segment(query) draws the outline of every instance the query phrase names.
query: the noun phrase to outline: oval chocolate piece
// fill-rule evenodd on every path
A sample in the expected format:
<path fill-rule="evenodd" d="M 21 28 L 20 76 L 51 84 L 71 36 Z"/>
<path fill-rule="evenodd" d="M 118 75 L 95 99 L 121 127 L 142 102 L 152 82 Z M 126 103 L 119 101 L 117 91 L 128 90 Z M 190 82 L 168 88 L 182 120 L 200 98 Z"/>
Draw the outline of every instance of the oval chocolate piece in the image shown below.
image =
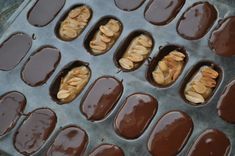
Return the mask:
<path fill-rule="evenodd" d="M 22 154 L 25 155 L 30 155 L 38 151 L 44 144 L 51 134 L 54 129 L 56 125 L 57 119 L 56 114 L 51 110 L 47 108 L 40 108 L 35 110 L 28 114 L 28 115 L 25 119 L 21 125 L 17 130 L 14 136 L 14 145 L 17 151 Z"/>
<path fill-rule="evenodd" d="M 44 84 L 50 77 L 56 68 L 60 61 L 61 55 L 60 56 L 60 52 L 58 49 L 51 47 L 46 47 L 39 49 L 36 53 L 32 54 L 24 66 L 21 72 L 21 76 L 23 81 L 29 85 L 32 86 L 38 86 Z"/>
<path fill-rule="evenodd" d="M 6 71 L 11 70 L 15 67 L 17 66 L 27 53 L 31 47 L 32 43 L 32 39 L 27 34 L 21 33 L 17 33 L 12 35 L 3 42 L 0 46 L 0 70 L 2 70 Z"/>
<path fill-rule="evenodd" d="M 217 54 L 223 56 L 231 56 L 235 55 L 235 50 L 234 52 L 235 46 L 235 16 L 231 16 L 233 17 L 229 17 L 220 22 L 219 24 L 212 33 L 209 40 L 209 45 L 212 50 Z"/>
<path fill-rule="evenodd" d="M 176 17 L 178 13 L 181 9 L 185 3 L 185 0 L 152 0 L 147 6 L 145 10 L 145 11 L 144 15 L 146 20 L 153 24 L 158 25 L 165 25 L 169 23 Z"/>
<path fill-rule="evenodd" d="M 219 116 L 226 121 L 231 123 L 235 124 L 235 112 L 234 114 L 235 110 L 235 81 L 234 81 L 230 83 L 226 88 L 222 96 L 221 96 L 217 106 Z"/>
<path fill-rule="evenodd" d="M 198 2 L 196 3 L 195 3 L 189 8 L 185 11 L 178 22 L 177 27 L 177 31 L 180 36 L 186 39 L 191 40 L 196 40 L 202 38 L 210 29 L 216 20 L 217 18 L 217 12 L 214 6 L 211 4 L 207 2 Z"/>
<path fill-rule="evenodd" d="M 188 156 L 209 156 L 228 156 L 230 151 L 231 145 L 229 140 L 224 133 L 220 132 L 219 130 L 213 129 L 208 129 L 200 135 L 191 148 L 189 152 Z"/>
<path fill-rule="evenodd" d="M 148 142 L 148 149 L 150 153 L 154 156 L 165 156 L 176 155 L 182 150 L 184 146 L 187 142 L 193 130 L 193 122 L 191 118 L 185 113 L 180 111 L 171 111 L 162 116 L 157 123 L 154 128 L 150 135 Z"/>
<path fill-rule="evenodd" d="M 115 3 L 117 7 L 123 10 L 127 11 L 131 11 L 135 10 L 141 6 L 145 1 L 146 0 L 132 0 L 128 1 L 128 4 L 126 0 L 115 0 Z"/>
<path fill-rule="evenodd" d="M 57 136 L 52 144 L 48 150 L 46 156 L 55 156 L 59 155 L 68 156 L 78 156 L 83 155 L 84 152 L 88 143 L 88 136 L 86 132 L 82 129 L 78 127 L 74 126 L 70 126 L 63 129 L 62 130 Z"/>
<path fill-rule="evenodd" d="M 26 99 L 24 95 L 22 93 L 15 91 L 11 91 L 13 92 L 9 92 L 2 95 L 0 99 L 0 137 L 4 135 L 8 132 L 14 127 L 22 113 L 23 113 L 26 103 Z"/>
<path fill-rule="evenodd" d="M 86 117 L 89 120 L 95 121 L 100 120 L 105 118 L 116 104 L 122 94 L 123 90 L 123 86 L 121 82 L 115 78 L 110 76 L 103 76 L 105 77 L 101 77 L 95 81 L 85 95 L 82 102 L 81 107 L 82 112 Z"/>
<path fill-rule="evenodd" d="M 33 25 L 38 27 L 42 27 L 50 23 L 55 17 L 63 7 L 65 3 L 65 0 L 37 0 L 37 1 L 34 5 L 30 10 L 28 13 L 28 22 Z"/>
<path fill-rule="evenodd" d="M 124 154 L 123 150 L 119 147 L 115 145 L 109 144 L 102 144 L 100 145 L 93 150 L 89 155 L 90 156 L 124 156 Z"/>
<path fill-rule="evenodd" d="M 145 130 L 147 128 L 153 117 L 156 113 L 158 107 L 158 103 L 156 99 L 150 95 L 142 93 L 136 93 L 127 97 L 122 107 L 116 116 L 114 126 L 117 133 L 123 137 L 127 139 L 134 139 L 139 137 Z"/>

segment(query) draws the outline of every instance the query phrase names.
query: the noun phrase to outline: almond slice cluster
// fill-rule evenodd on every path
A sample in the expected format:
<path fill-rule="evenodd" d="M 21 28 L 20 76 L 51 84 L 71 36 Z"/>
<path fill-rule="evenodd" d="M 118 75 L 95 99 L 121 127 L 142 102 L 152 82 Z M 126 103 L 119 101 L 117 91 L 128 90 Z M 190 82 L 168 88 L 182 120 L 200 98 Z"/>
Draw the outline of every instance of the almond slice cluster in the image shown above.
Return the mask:
<path fill-rule="evenodd" d="M 184 92 L 186 99 L 191 102 L 195 104 L 199 104 L 203 103 L 209 98 L 212 93 L 213 89 L 216 87 L 217 83 L 216 79 L 217 79 L 219 75 L 220 74 L 211 67 L 207 66 L 202 66 L 193 78 L 186 86 Z"/>
<path fill-rule="evenodd" d="M 119 59 L 119 63 L 122 68 L 127 70 L 131 70 L 134 69 L 140 65 L 148 56 L 152 48 L 153 44 L 152 40 L 149 36 L 142 34 L 133 39 L 127 49 L 123 55 L 121 59 Z"/>
<path fill-rule="evenodd" d="M 185 54 L 184 54 L 181 52 L 174 50 L 167 55 L 161 60 L 158 63 L 156 67 L 152 73 L 153 80 L 158 84 L 164 86 L 166 86 L 176 81 L 182 71 L 183 68 L 185 63 Z"/>
<path fill-rule="evenodd" d="M 60 24 L 59 33 L 60 38 L 64 40 L 72 40 L 78 37 L 87 25 L 91 17 L 91 13 L 92 15 L 90 8 L 89 8 L 86 6 L 80 6 L 71 10 L 68 15 L 62 23 Z"/>
<path fill-rule="evenodd" d="M 99 55 L 97 54 L 102 54 L 108 51 L 116 41 L 117 39 L 120 35 L 122 27 L 121 23 L 119 21 L 112 19 L 110 19 L 105 25 L 101 25 L 99 28 L 99 29 L 95 34 L 93 38 L 90 42 L 89 45 L 93 53 Z"/>
<path fill-rule="evenodd" d="M 66 102 L 64 103 L 70 102 L 76 98 L 77 97 L 88 82 L 90 77 L 90 70 L 85 66 L 79 66 L 81 67 L 76 67 L 69 71 L 66 76 L 61 79 L 61 81 L 58 93 L 57 94 L 57 98 L 62 102 Z"/>

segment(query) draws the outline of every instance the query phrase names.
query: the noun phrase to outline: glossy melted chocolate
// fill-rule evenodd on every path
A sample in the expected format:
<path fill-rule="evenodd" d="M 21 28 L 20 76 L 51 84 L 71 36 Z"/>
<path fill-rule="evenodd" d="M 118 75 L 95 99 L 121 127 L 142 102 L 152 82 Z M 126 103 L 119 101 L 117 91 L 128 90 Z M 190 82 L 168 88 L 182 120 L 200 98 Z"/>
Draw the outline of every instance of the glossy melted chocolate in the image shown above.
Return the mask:
<path fill-rule="evenodd" d="M 227 138 L 225 134 L 215 129 L 208 129 L 200 135 L 191 148 L 189 152 L 188 156 L 228 156 L 230 151 L 231 146 L 230 143 L 229 139 Z"/>
<path fill-rule="evenodd" d="M 12 129 L 15 125 L 19 118 L 23 112 L 26 104 L 26 100 L 25 96 L 21 93 L 20 92 L 12 91 L 13 92 L 9 92 L 2 95 L 0 99 L 0 137 L 4 135 Z"/>
<path fill-rule="evenodd" d="M 115 78 L 110 76 L 103 76 L 105 77 L 101 77 L 95 81 L 85 95 L 81 105 L 81 109 L 83 114 L 85 115 L 88 120 L 97 121 L 95 120 L 100 120 L 106 117 L 107 115 L 112 109 L 115 106 L 123 92 L 123 86 L 121 82 Z"/>
<path fill-rule="evenodd" d="M 184 38 L 190 40 L 196 40 L 202 38 L 210 29 L 216 20 L 217 18 L 217 12 L 214 6 L 211 4 L 207 2 L 199 2 L 195 3 L 189 8 L 183 14 L 178 22 L 177 26 L 177 30 L 178 34 L 182 36 Z"/>
<path fill-rule="evenodd" d="M 171 156 L 176 155 L 182 150 L 184 146 L 187 142 L 192 132 L 193 128 L 193 124 L 192 120 L 186 113 L 178 111 L 171 111 L 162 116 L 155 126 L 153 130 L 150 135 L 148 142 L 148 149 L 150 153 L 154 156 Z"/>
<path fill-rule="evenodd" d="M 219 24 L 212 33 L 209 40 L 209 45 L 212 50 L 217 54 L 223 56 L 231 56 L 235 55 L 235 34 L 235 16 L 231 16 L 233 17 L 229 17 L 220 22 Z"/>
<path fill-rule="evenodd" d="M 0 70 L 2 70 L 7 71 L 12 69 L 16 66 L 17 66 L 27 53 L 31 47 L 32 43 L 32 39 L 27 34 L 21 33 L 17 33 L 12 35 L 7 39 L 0 45 Z"/>
<path fill-rule="evenodd" d="M 31 112 L 24 121 L 18 129 L 15 134 L 14 139 L 14 145 L 17 151 L 24 155 L 30 155 L 34 153 L 40 149 L 49 137 L 54 129 L 56 125 L 57 119 L 56 115 L 52 110 L 45 108 L 40 108 Z"/>
<path fill-rule="evenodd" d="M 104 144 L 100 145 L 93 150 L 89 155 L 90 156 L 124 156 L 124 153 L 121 148 L 115 145 L 109 144 Z"/>
<path fill-rule="evenodd" d="M 127 0 L 115 0 L 115 3 L 117 7 L 123 10 L 128 11 L 132 11 L 140 7 L 145 1 L 146 0 L 128 0 L 128 3 Z"/>
<path fill-rule="evenodd" d="M 57 136 L 52 144 L 48 150 L 46 156 L 79 156 L 83 155 L 84 152 L 88 143 L 88 137 L 85 131 L 82 129 L 78 127 L 74 126 L 70 126 L 63 129 L 62 130 Z"/>
<path fill-rule="evenodd" d="M 142 93 L 136 93 L 127 97 L 122 107 L 116 116 L 114 126 L 117 133 L 123 137 L 127 139 L 134 139 L 139 137 L 145 130 L 148 126 L 151 121 L 151 120 L 156 113 L 158 107 L 158 103 L 156 99 L 150 95 Z"/>

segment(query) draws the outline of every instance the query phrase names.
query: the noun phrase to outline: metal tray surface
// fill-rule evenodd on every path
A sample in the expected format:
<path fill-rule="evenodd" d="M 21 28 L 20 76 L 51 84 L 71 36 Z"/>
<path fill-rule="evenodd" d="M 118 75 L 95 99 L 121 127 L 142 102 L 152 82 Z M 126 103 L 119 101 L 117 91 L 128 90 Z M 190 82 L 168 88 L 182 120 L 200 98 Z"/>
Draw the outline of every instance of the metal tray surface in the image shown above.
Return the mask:
<path fill-rule="evenodd" d="M 10 71 L 0 71 L 0 93 L 1 95 L 9 91 L 15 90 L 21 92 L 26 96 L 27 102 L 24 114 L 26 114 L 39 107 L 47 107 L 52 109 L 56 113 L 58 118 L 56 127 L 49 139 L 45 144 L 35 155 L 43 155 L 51 142 L 61 128 L 71 124 L 80 126 L 88 133 L 89 141 L 85 154 L 86 156 L 95 147 L 102 143 L 112 143 L 121 147 L 124 151 L 126 156 L 146 156 L 150 155 L 147 149 L 147 140 L 153 127 L 161 116 L 167 112 L 173 110 L 182 110 L 192 117 L 194 125 L 194 129 L 188 142 L 179 155 L 185 156 L 192 145 L 200 134 L 208 128 L 215 128 L 224 132 L 230 140 L 232 146 L 231 155 L 235 156 L 235 125 L 227 123 L 218 116 L 216 108 L 217 103 L 226 85 L 235 78 L 235 57 L 231 57 L 227 58 L 218 56 L 209 49 L 208 44 L 208 39 L 211 31 L 217 24 L 219 20 L 231 15 L 235 15 L 235 0 L 207 0 L 218 9 L 219 17 L 211 29 L 209 33 L 199 40 L 193 41 L 186 40 L 179 36 L 176 31 L 176 23 L 184 11 L 198 0 L 187 0 L 180 12 L 172 22 L 164 26 L 156 26 L 149 23 L 145 20 L 143 15 L 145 8 L 149 1 L 147 0 L 139 9 L 129 12 L 120 10 L 115 4 L 113 0 L 67 0 L 65 5 L 59 13 L 51 23 L 44 27 L 35 27 L 29 24 L 27 20 L 27 14 L 29 10 L 35 2 L 35 0 L 29 1 L 25 1 L 13 15 L 11 24 L 4 32 L 0 40 L 0 42 L 4 41 L 8 36 L 15 32 L 24 32 L 29 35 L 34 35 L 36 39 L 33 42 L 31 49 L 17 67 Z M 113 56 L 117 48 L 120 44 L 129 34 L 136 30 L 144 30 L 152 34 L 155 43 L 150 58 L 153 58 L 159 51 L 159 47 L 169 43 L 182 45 L 186 48 L 189 59 L 181 75 L 175 83 L 167 88 L 161 88 L 155 87 L 147 81 L 145 75 L 148 65 L 148 60 L 137 70 L 132 72 L 119 72 L 113 61 Z M 115 133 L 113 126 L 113 121 L 116 114 L 122 105 L 126 97 L 134 92 L 143 92 L 153 95 L 158 101 L 159 107 L 157 112 L 146 131 L 138 139 L 132 140 L 128 140 L 124 139 Z M 111 75 L 123 81 L 124 91 L 118 103 L 109 115 L 104 120 L 97 122 L 90 122 L 83 116 L 80 110 L 80 101 L 88 88 L 96 79 L 105 75 Z M 187 74 L 194 65 L 203 60 L 209 60 L 219 65 L 223 72 L 222 80 L 220 85 L 209 102 L 201 107 L 195 107 L 186 103 L 180 95 L 179 90 Z M 50 85 L 57 74 L 65 65 L 77 59 L 88 63 L 92 71 L 91 79 L 82 92 L 74 101 L 66 105 L 59 105 L 50 98 L 49 91 Z M 46 84 L 38 87 L 30 87 L 21 80 L 20 73 L 23 65 L 31 54 L 36 50 L 43 45 L 51 45 L 57 47 L 61 52 L 61 60 L 58 66 Z M 113 16 L 120 20 L 123 24 L 123 30 L 121 35 L 115 44 L 106 54 L 98 56 L 94 56 L 87 52 L 84 46 L 84 39 L 96 22 L 104 16 Z M 57 38 L 54 31 L 57 23 L 63 15 L 69 8 L 76 4 L 85 4 L 91 7 L 93 11 L 93 15 L 89 24 L 80 36 L 76 39 L 70 42 L 66 42 Z M 0 155 L 6 155 L 19 156 L 13 145 L 13 135 L 19 125 L 25 116 L 23 114 L 14 129 L 5 136 L 0 139 Z"/>

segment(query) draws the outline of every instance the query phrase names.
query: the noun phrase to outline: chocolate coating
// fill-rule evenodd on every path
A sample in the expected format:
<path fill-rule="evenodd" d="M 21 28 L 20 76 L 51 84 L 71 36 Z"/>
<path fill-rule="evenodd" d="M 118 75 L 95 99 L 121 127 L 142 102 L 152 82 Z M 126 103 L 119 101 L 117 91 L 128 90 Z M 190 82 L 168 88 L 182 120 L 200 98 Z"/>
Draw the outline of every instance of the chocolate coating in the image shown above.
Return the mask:
<path fill-rule="evenodd" d="M 235 81 L 232 81 L 226 88 L 222 96 L 221 96 L 217 106 L 219 116 L 226 121 L 231 123 L 235 124 L 235 112 L 234 114 L 235 110 Z"/>
<path fill-rule="evenodd" d="M 21 33 L 15 33 L 5 40 L 0 46 L 0 70 L 2 70 L 6 71 L 11 70 L 15 67 L 17 66 L 27 53 L 31 47 L 32 43 L 32 39 L 27 34 Z"/>
<path fill-rule="evenodd" d="M 124 153 L 121 148 L 115 145 L 109 144 L 102 144 L 100 145 L 93 150 L 89 155 L 90 156 L 124 156 Z"/>
<path fill-rule="evenodd" d="M 216 20 L 217 18 L 217 12 L 214 6 L 211 4 L 207 2 L 199 2 L 195 3 L 185 11 L 178 22 L 177 27 L 177 31 L 180 36 L 186 39 L 191 40 L 196 40 L 202 38 L 210 29 Z"/>
<path fill-rule="evenodd" d="M 97 79 L 91 86 L 88 90 L 84 97 L 82 101 L 81 108 L 82 113 L 85 115 L 88 120 L 97 121 L 95 120 L 100 120 L 106 117 L 107 115 L 112 109 L 115 106 L 123 92 L 123 86 L 121 82 L 115 78 L 110 76 L 105 76 Z"/>
<path fill-rule="evenodd" d="M 184 146 L 187 142 L 193 130 L 193 124 L 192 120 L 186 113 L 179 111 L 172 111 L 167 113 L 159 119 L 153 130 L 150 135 L 148 142 L 148 149 L 150 153 L 154 156 L 169 156 L 176 155 L 182 150 Z"/>
<path fill-rule="evenodd" d="M 60 52 L 58 49 L 50 47 L 44 47 L 32 55 L 30 57 L 24 66 L 21 72 L 21 77 L 24 82 L 31 86 L 36 86 L 44 84 L 49 78 L 52 74 L 56 68 L 60 61 L 61 55 L 60 56 Z"/>
<path fill-rule="evenodd" d="M 62 130 L 57 136 L 52 144 L 48 150 L 46 156 L 78 156 L 83 155 L 84 152 L 88 143 L 88 137 L 85 131 L 82 129 L 78 127 L 74 126 L 70 126 L 63 129 Z"/>
<path fill-rule="evenodd" d="M 127 139 L 134 139 L 139 137 L 145 130 L 147 128 L 153 117 L 156 113 L 158 107 L 158 103 L 156 99 L 150 95 L 142 93 L 136 93 L 127 97 L 122 107 L 118 113 L 115 118 L 114 126 L 117 133 L 123 137 Z"/>
<path fill-rule="evenodd" d="M 235 55 L 235 50 L 234 52 L 235 46 L 235 16 L 232 16 L 225 19 L 221 22 L 218 25 L 212 33 L 209 40 L 209 45 L 212 50 L 217 54 L 223 56 L 231 56 Z"/>
<path fill-rule="evenodd" d="M 65 3 L 65 0 L 37 0 L 37 1 L 34 5 L 30 10 L 28 13 L 28 22 L 33 25 L 38 27 L 42 27 L 50 23 L 55 17 L 63 7 Z"/>
<path fill-rule="evenodd" d="M 4 135 L 12 129 L 15 125 L 19 118 L 23 112 L 26 104 L 26 100 L 25 96 L 21 93 L 16 91 L 12 91 L 4 94 L 0 97 L 0 137 Z"/>
<path fill-rule="evenodd" d="M 47 108 L 40 108 L 31 112 L 25 119 L 21 125 L 17 130 L 14 136 L 14 145 L 17 151 L 24 155 L 30 155 L 34 153 L 40 149 L 49 137 L 54 129 L 56 125 L 57 119 L 56 114 L 51 110 Z"/>
<path fill-rule="evenodd" d="M 230 143 L 229 139 L 226 136 L 226 135 L 218 130 L 214 129 L 208 129 L 200 135 L 191 148 L 189 152 L 188 156 L 228 156 L 230 151 L 231 146 Z"/>
<path fill-rule="evenodd" d="M 131 11 L 135 10 L 141 6 L 145 1 L 146 0 L 129 0 L 127 4 L 127 1 L 125 0 L 115 0 L 115 3 L 117 7 L 123 10 L 127 11 Z"/>
<path fill-rule="evenodd" d="M 178 13 L 181 9 L 185 3 L 185 0 L 151 0 L 149 4 L 147 6 L 145 10 L 145 11 L 144 15 L 146 20 L 153 24 L 158 25 L 165 25 L 169 23 L 176 17 Z"/>

